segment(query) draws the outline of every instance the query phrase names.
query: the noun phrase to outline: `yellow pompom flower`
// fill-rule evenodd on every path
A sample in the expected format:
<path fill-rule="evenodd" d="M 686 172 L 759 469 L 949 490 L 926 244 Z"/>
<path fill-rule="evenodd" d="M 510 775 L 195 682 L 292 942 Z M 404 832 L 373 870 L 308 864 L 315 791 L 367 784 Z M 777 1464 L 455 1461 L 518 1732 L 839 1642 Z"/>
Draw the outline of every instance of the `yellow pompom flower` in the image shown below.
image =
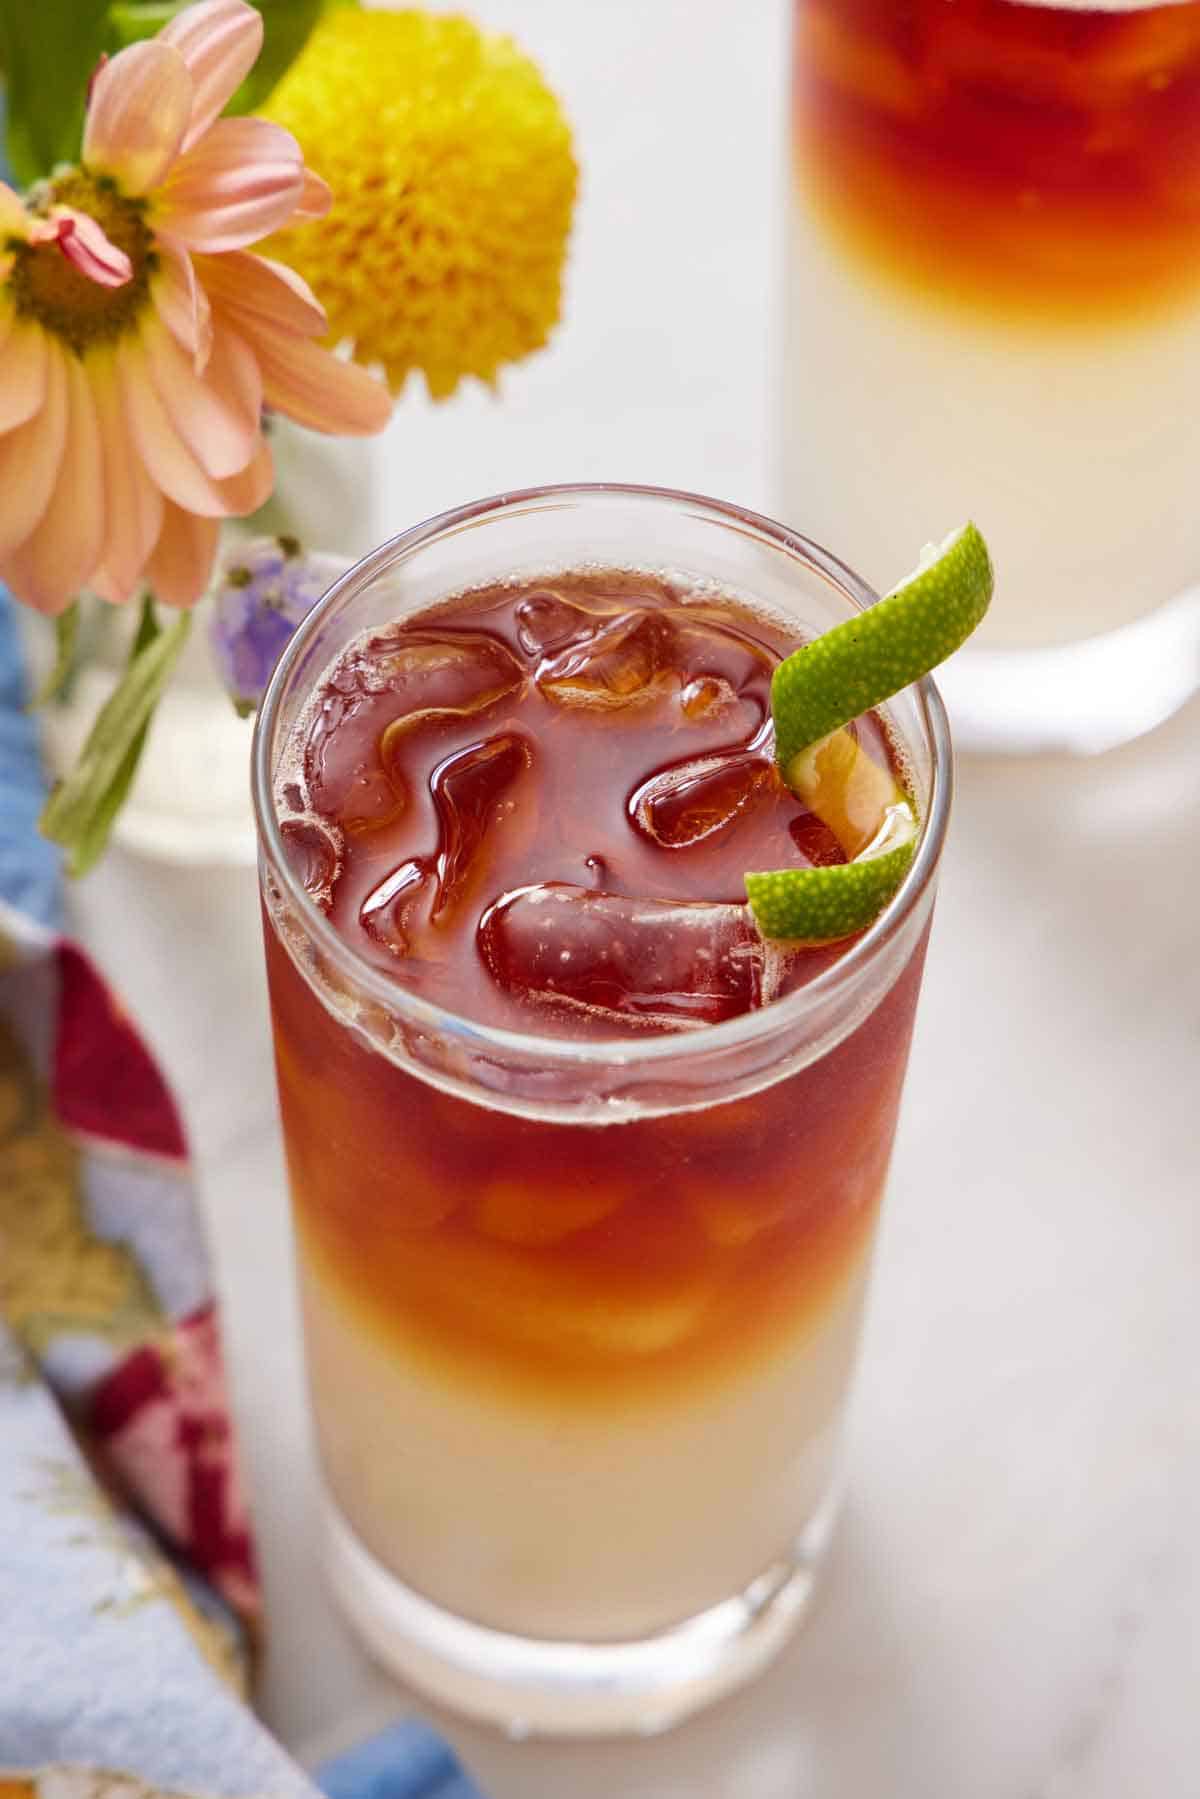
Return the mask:
<path fill-rule="evenodd" d="M 499 367 L 543 346 L 559 315 L 564 259 L 577 183 L 569 126 L 536 67 L 509 38 L 486 35 L 462 17 L 336 8 L 327 13 L 262 110 L 298 138 L 307 163 L 329 183 L 336 198 L 325 220 L 277 236 L 270 248 L 309 281 L 327 312 L 332 341 L 349 341 L 359 362 L 382 365 L 394 392 L 419 368 L 434 399 L 448 396 L 466 374 L 493 385 Z"/>

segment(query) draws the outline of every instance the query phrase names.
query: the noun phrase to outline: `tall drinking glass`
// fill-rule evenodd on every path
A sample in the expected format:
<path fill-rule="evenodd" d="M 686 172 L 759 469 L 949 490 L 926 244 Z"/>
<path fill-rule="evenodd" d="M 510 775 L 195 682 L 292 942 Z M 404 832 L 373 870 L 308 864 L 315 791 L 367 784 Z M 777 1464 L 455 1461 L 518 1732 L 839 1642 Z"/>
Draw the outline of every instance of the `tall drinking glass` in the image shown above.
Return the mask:
<path fill-rule="evenodd" d="M 1200 685 L 1200 439 L 1200 0 L 795 0 L 790 260 L 786 288 L 780 507 L 882 584 L 913 564 L 921 522 L 977 515 L 995 555 L 1003 590 L 980 634 L 941 676 L 961 741 L 982 747 L 1102 749 L 1153 727 Z"/>
<path fill-rule="evenodd" d="M 565 1733 L 657 1729 L 748 1678 L 780 1645 L 803 1611 L 831 1527 L 839 1433 L 902 1085 L 950 797 L 950 753 L 941 703 L 929 681 L 896 697 L 886 712 L 924 823 L 912 872 L 877 923 L 788 996 L 700 1029 L 616 1037 L 537 1027 L 519 1033 L 450 1012 L 367 958 L 312 897 L 305 830 L 294 825 L 297 733 L 314 717 L 329 666 L 366 634 L 481 586 L 597 568 L 666 572 L 706 596 L 704 617 L 737 595 L 796 635 L 821 632 L 875 597 L 856 576 L 792 531 L 731 506 L 662 490 L 576 487 L 514 494 L 449 513 L 385 544 L 334 587 L 290 643 L 259 715 L 254 770 L 268 967 L 312 1398 L 328 1500 L 327 1566 L 337 1598 L 377 1658 L 439 1701 L 515 1729 Z M 573 765 L 570 807 L 586 818 L 615 777 L 601 758 Z"/>

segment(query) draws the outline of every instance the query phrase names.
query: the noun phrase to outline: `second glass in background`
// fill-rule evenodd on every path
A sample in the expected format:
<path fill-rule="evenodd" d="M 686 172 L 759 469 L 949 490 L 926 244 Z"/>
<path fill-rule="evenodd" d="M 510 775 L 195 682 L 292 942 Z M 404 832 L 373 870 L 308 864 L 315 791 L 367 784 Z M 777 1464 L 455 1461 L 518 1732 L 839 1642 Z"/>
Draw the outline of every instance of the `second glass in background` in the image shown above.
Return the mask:
<path fill-rule="evenodd" d="M 927 522 L 976 515 L 996 554 L 1003 592 L 980 638 L 942 674 L 961 740 L 982 748 L 1102 750 L 1154 726 L 1200 686 L 1200 461 L 1194 420 L 1200 413 L 1200 4 L 1046 4 L 1041 0 L 796 0 L 794 27 L 791 241 L 785 300 L 781 511 L 800 519 L 835 551 L 849 546 L 867 578 L 884 586 L 913 564 Z"/>

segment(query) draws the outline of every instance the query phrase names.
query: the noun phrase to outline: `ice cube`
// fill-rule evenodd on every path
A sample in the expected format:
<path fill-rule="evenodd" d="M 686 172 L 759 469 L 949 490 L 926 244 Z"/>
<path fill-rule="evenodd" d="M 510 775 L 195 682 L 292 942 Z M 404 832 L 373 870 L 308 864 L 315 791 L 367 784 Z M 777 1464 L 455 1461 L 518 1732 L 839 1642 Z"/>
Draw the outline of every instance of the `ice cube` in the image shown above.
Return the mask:
<path fill-rule="evenodd" d="M 527 654 L 534 658 L 557 649 L 595 629 L 598 614 L 588 610 L 550 588 L 532 593 L 518 605 L 516 613 L 518 621 L 518 640 Z"/>
<path fill-rule="evenodd" d="M 627 805 L 633 826 L 662 847 L 679 848 L 700 842 L 725 829 L 745 813 L 774 795 L 778 778 L 772 761 L 748 752 L 708 757 L 675 765 L 656 774 L 635 790 Z"/>
<path fill-rule="evenodd" d="M 415 857 L 392 870 L 368 895 L 359 908 L 359 924 L 371 939 L 397 956 L 404 958 L 410 955 L 416 930 L 423 917 L 427 919 L 437 898 L 437 876 L 431 861 Z"/>
<path fill-rule="evenodd" d="M 289 866 L 310 896 L 324 910 L 328 910 L 342 859 L 341 844 L 323 821 L 310 815 L 286 818 L 280 823 L 280 832 Z"/>
<path fill-rule="evenodd" d="M 437 867 L 438 891 L 432 914 L 435 919 L 453 900 L 469 876 L 471 865 L 487 829 L 491 828 L 518 803 L 510 792 L 519 777 L 533 765 L 533 751 L 527 739 L 516 732 L 501 734 L 458 751 L 443 760 L 434 771 L 430 784 L 439 824 Z"/>
<path fill-rule="evenodd" d="M 690 1207 L 706 1239 L 716 1247 L 724 1249 L 740 1249 L 785 1219 L 789 1210 L 789 1196 L 769 1192 L 765 1194 L 747 1193 L 737 1189 L 726 1191 L 706 1185 L 689 1196 Z"/>
<path fill-rule="evenodd" d="M 304 752 L 304 772 L 311 805 L 324 816 L 353 831 L 371 829 L 397 816 L 404 806 L 404 787 L 381 763 L 378 742 L 354 721 L 367 700 L 332 692 L 324 697 L 309 730 Z"/>
<path fill-rule="evenodd" d="M 482 959 L 497 983 L 515 997 L 586 1008 L 601 1018 L 679 1028 L 716 1022 L 748 1011 L 760 1002 L 764 966 L 763 945 L 746 905 L 633 898 L 562 883 L 523 887 L 500 897 L 483 916 L 477 936 Z"/>
<path fill-rule="evenodd" d="M 702 675 L 688 681 L 681 690 L 680 705 L 685 718 L 691 722 L 711 717 L 715 713 L 726 708 L 735 701 L 736 696 L 728 682 L 721 677 Z"/>
<path fill-rule="evenodd" d="M 516 689 L 524 678 L 517 660 L 501 641 L 483 632 L 420 630 L 398 626 L 355 646 L 342 660 L 330 681 L 333 688 L 342 694 L 394 694 L 404 701 L 406 712 L 446 711 L 465 714 L 476 712 Z"/>
<path fill-rule="evenodd" d="M 550 1247 L 603 1221 L 618 1209 L 627 1196 L 619 1187 L 604 1185 L 593 1189 L 571 1184 L 569 1178 L 543 1185 L 531 1185 L 523 1181 L 506 1178 L 493 1181 L 484 1188 L 475 1205 L 474 1222 L 483 1237 L 524 1247 Z"/>
<path fill-rule="evenodd" d="M 544 696 L 560 703 L 618 706 L 647 697 L 672 675 L 676 642 L 674 630 L 663 613 L 636 609 L 597 621 L 560 651 L 544 656 L 536 669 L 536 684 Z"/>
<path fill-rule="evenodd" d="M 844 864 L 847 860 L 845 849 L 836 835 L 826 823 L 812 814 L 803 814 L 791 822 L 788 828 L 791 838 L 809 866 L 818 867 Z"/>
<path fill-rule="evenodd" d="M 771 675 L 776 660 L 763 644 L 735 623 L 700 604 L 671 607 L 665 615 L 676 634 L 680 647 L 680 664 L 693 676 L 714 675 L 726 681 L 738 691 L 758 675 Z"/>

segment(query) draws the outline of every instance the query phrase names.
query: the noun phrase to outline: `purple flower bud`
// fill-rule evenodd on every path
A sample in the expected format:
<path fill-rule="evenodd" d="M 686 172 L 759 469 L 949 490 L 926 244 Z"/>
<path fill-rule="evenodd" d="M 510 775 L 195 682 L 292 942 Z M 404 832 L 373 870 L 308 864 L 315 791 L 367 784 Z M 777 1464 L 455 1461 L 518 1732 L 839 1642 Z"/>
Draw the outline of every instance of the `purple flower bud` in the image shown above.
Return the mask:
<path fill-rule="evenodd" d="M 217 668 L 240 714 L 246 715 L 257 707 L 276 664 L 292 634 L 315 603 L 349 565 L 344 560 L 325 553 L 305 550 L 291 537 L 263 538 L 235 546 L 225 557 L 215 594 L 210 624 L 210 642 Z"/>

